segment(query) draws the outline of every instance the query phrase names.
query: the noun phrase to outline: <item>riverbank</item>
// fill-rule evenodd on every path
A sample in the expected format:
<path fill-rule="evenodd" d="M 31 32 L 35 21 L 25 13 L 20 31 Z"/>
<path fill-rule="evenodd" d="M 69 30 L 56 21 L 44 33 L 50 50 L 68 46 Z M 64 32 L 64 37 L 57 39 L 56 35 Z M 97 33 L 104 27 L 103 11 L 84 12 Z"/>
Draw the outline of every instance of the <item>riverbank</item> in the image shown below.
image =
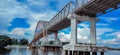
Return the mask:
<path fill-rule="evenodd" d="M 11 45 L 4 47 L 6 48 L 30 48 L 28 46 L 24 45 L 12 45 L 10 46 Z"/>

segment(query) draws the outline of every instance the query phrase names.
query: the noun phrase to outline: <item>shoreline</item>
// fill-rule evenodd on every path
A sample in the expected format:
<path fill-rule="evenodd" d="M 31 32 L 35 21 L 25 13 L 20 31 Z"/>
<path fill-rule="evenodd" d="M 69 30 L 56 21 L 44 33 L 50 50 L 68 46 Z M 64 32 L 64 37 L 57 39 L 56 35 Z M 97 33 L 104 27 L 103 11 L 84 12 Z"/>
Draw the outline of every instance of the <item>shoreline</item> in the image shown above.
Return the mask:
<path fill-rule="evenodd" d="M 30 48 L 26 45 L 19 45 L 21 46 L 17 45 L 12 45 L 10 46 L 11 45 L 4 47 L 6 48 Z"/>

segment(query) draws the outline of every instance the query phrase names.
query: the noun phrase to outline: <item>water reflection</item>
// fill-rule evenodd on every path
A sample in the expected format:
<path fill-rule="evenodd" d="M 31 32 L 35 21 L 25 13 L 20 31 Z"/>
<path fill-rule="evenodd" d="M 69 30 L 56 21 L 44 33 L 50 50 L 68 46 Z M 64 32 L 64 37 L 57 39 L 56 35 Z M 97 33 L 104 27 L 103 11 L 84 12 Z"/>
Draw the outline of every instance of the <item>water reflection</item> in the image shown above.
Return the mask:
<path fill-rule="evenodd" d="M 49 51 L 44 51 L 38 48 L 34 49 L 22 48 L 17 47 L 17 48 L 6 49 L 4 48 L 5 49 L 0 49 L 0 55 L 61 55 L 61 50 Z"/>
<path fill-rule="evenodd" d="M 10 53 L 11 49 L 1 48 L 0 49 L 0 55 L 8 55 L 6 54 Z"/>
<path fill-rule="evenodd" d="M 61 55 L 61 50 L 51 51 L 44 51 L 38 48 L 32 49 L 24 48 L 20 48 L 19 47 L 15 48 L 7 49 L 3 48 L 5 49 L 0 49 L 0 55 Z"/>
<path fill-rule="evenodd" d="M 32 49 L 30 50 L 32 53 L 32 55 L 61 55 L 62 51 L 61 53 L 61 50 L 48 51 L 44 51 L 37 48 L 36 49 Z"/>
<path fill-rule="evenodd" d="M 32 53 L 32 55 L 39 55 L 38 52 L 39 54 L 39 49 L 32 49 L 30 50 Z"/>
<path fill-rule="evenodd" d="M 37 48 L 35 49 L 21 48 L 17 47 L 19 48 L 4 49 L 6 48 L 2 49 L 0 47 L 0 55 L 62 55 L 62 50 L 58 50 L 50 51 L 44 51 Z M 107 51 L 109 52 L 105 52 L 105 55 L 120 55 L 120 51 Z M 98 55 L 100 55 L 99 53 Z"/>

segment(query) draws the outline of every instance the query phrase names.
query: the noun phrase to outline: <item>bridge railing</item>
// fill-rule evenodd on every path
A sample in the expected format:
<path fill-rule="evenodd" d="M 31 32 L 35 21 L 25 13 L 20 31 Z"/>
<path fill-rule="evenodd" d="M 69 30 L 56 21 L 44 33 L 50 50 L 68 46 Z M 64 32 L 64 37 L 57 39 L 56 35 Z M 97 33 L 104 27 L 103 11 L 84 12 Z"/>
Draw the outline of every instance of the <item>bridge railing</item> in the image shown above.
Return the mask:
<path fill-rule="evenodd" d="M 48 29 L 54 25 L 58 22 L 59 22 L 69 15 L 71 13 L 72 13 L 75 7 L 76 6 L 72 3 L 74 2 L 70 2 L 66 5 L 65 6 L 65 7 L 54 16 L 49 22 L 46 28 L 47 29 Z"/>
<path fill-rule="evenodd" d="M 42 33 L 43 30 L 48 22 L 46 21 L 39 21 L 37 24 L 34 34 L 34 39 L 36 37 L 41 33 Z"/>
<path fill-rule="evenodd" d="M 64 6 L 64 8 L 55 15 L 49 22 L 46 27 L 46 29 L 52 28 L 51 27 L 65 18 L 71 13 L 73 13 L 76 9 L 89 2 L 93 0 L 78 0 L 75 2 L 70 2 Z"/>
<path fill-rule="evenodd" d="M 93 0 L 76 0 L 76 1 L 75 5 L 76 3 L 75 7 L 76 5 L 76 9 L 83 6 L 84 5 L 90 2 L 95 1 Z"/>
<path fill-rule="evenodd" d="M 43 28 L 43 26 L 42 21 L 39 21 L 36 26 L 36 28 L 34 34 L 34 38 L 40 33 Z"/>

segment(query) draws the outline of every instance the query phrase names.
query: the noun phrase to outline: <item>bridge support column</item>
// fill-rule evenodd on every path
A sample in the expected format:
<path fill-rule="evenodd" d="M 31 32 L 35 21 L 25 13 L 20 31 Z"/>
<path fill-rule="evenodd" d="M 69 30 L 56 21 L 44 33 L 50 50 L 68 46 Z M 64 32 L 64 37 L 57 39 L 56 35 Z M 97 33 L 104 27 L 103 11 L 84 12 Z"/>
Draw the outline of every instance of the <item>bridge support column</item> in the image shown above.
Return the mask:
<path fill-rule="evenodd" d="M 58 32 L 54 32 L 55 38 L 54 43 L 53 41 L 53 45 L 61 47 L 59 46 L 62 46 L 62 42 L 61 41 L 58 37 Z M 57 47 L 56 49 L 58 49 Z"/>
<path fill-rule="evenodd" d="M 43 35 L 44 39 L 41 43 L 41 46 L 45 46 L 49 44 L 49 42 L 47 38 L 47 32 L 44 28 L 43 31 Z"/>
<path fill-rule="evenodd" d="M 96 45 L 96 18 L 91 18 L 90 21 L 90 37 L 91 35 L 90 43 Z"/>
<path fill-rule="evenodd" d="M 70 44 L 76 44 L 77 42 L 77 22 L 76 18 L 73 18 L 72 16 L 71 21 L 71 33 L 70 40 Z"/>
<path fill-rule="evenodd" d="M 56 40 L 58 37 L 58 32 L 54 32 L 55 38 Z"/>

